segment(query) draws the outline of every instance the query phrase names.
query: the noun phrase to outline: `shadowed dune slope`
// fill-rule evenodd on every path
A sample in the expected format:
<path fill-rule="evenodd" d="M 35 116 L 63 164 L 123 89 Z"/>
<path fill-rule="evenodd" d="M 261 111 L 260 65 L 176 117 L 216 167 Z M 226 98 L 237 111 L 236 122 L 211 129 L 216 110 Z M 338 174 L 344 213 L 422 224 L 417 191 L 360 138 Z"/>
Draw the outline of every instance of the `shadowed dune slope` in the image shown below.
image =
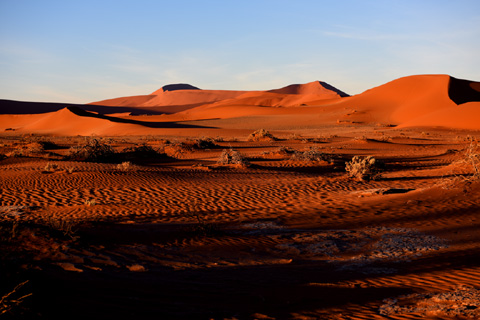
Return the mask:
<path fill-rule="evenodd" d="M 480 102 L 480 82 L 475 82 L 467 80 L 459 79 L 450 76 L 449 90 L 448 91 L 450 99 L 459 105 L 470 102 Z"/>

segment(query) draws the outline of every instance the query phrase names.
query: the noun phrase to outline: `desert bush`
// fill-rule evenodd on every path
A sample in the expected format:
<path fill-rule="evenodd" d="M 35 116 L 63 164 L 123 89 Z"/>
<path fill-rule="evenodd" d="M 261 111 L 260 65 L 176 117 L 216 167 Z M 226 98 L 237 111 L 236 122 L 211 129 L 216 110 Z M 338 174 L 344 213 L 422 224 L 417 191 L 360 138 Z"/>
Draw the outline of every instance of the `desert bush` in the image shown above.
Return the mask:
<path fill-rule="evenodd" d="M 195 140 L 194 148 L 199 149 L 212 149 L 218 147 L 218 144 L 216 144 L 216 140 L 212 138 L 208 137 L 203 137 Z"/>
<path fill-rule="evenodd" d="M 296 151 L 295 150 L 289 147 L 285 146 L 281 146 L 276 149 L 277 150 L 271 151 L 264 151 L 260 154 L 264 157 L 272 155 L 277 156 L 287 156 L 292 154 Z"/>
<path fill-rule="evenodd" d="M 207 137 L 204 137 L 192 140 L 188 139 L 185 141 L 180 142 L 173 145 L 173 148 L 177 149 L 180 153 L 184 151 L 186 151 L 190 152 L 196 150 L 201 150 L 217 148 L 218 146 L 215 139 Z"/>
<path fill-rule="evenodd" d="M 88 206 L 92 206 L 96 205 L 96 200 L 94 199 L 86 199 L 84 202 L 84 204 Z"/>
<path fill-rule="evenodd" d="M 266 130 L 264 129 L 259 129 L 248 136 L 248 141 L 274 141 L 279 140 Z"/>
<path fill-rule="evenodd" d="M 88 138 L 85 144 L 77 146 L 70 148 L 69 152 L 66 158 L 70 160 L 82 161 L 95 162 L 107 162 L 113 160 L 115 155 L 115 151 L 110 144 L 105 143 L 95 138 Z"/>
<path fill-rule="evenodd" d="M 20 146 L 16 146 L 13 150 L 8 153 L 7 152 L 7 156 L 12 158 L 23 157 L 27 156 L 27 150 Z"/>
<path fill-rule="evenodd" d="M 14 220 L 10 221 L 2 221 L 0 224 L 0 245 L 12 242 L 16 237 L 18 232 L 19 225 L 19 221 L 17 220 Z"/>
<path fill-rule="evenodd" d="M 29 281 L 24 281 L 16 286 L 13 290 L 3 295 L 0 299 L 0 316 L 5 315 L 14 315 L 16 310 L 20 308 L 20 306 L 24 301 L 24 300 L 32 295 L 32 293 L 20 295 L 18 298 L 18 291 Z"/>
<path fill-rule="evenodd" d="M 471 167 L 471 173 L 470 177 L 476 180 L 480 180 L 480 146 L 478 142 L 474 140 L 471 140 L 469 145 L 467 147 L 464 152 L 463 159 L 460 161 Z"/>
<path fill-rule="evenodd" d="M 160 150 L 156 149 L 151 146 L 147 144 L 143 144 L 139 145 L 134 145 L 136 146 L 126 148 L 122 150 L 122 154 L 128 157 L 128 156 L 136 158 L 151 158 L 156 157 L 163 154 Z"/>
<path fill-rule="evenodd" d="M 307 162 L 322 161 L 326 161 L 330 162 L 331 160 L 331 156 L 320 151 L 318 147 L 314 146 L 310 147 L 310 148 L 303 151 L 297 151 L 292 155 L 291 159 L 294 160 L 302 161 Z"/>
<path fill-rule="evenodd" d="M 54 163 L 48 162 L 44 168 L 44 172 L 54 172 L 58 169 L 58 165 Z"/>
<path fill-rule="evenodd" d="M 224 165 L 231 164 L 244 166 L 248 166 L 249 164 L 248 160 L 239 152 L 237 150 L 229 149 L 224 149 L 221 154 L 218 160 L 217 159 L 217 164 Z"/>
<path fill-rule="evenodd" d="M 381 163 L 372 156 L 368 156 L 363 158 L 356 156 L 354 156 L 351 161 L 346 163 L 346 167 L 345 169 L 349 177 L 355 178 L 361 180 L 374 180 L 380 177 L 380 171 Z"/>
<path fill-rule="evenodd" d="M 445 178 L 440 181 L 440 184 L 443 188 L 448 189 L 459 187 L 465 188 L 465 192 L 467 190 L 469 185 L 473 182 L 480 181 L 480 146 L 478 141 L 473 138 L 467 137 L 468 141 L 470 141 L 469 145 L 465 148 L 459 154 L 461 158 L 458 160 L 452 163 L 454 169 L 452 169 L 450 174 L 451 178 Z M 463 172 L 461 174 L 457 172 L 456 173 L 457 169 Z"/>
<path fill-rule="evenodd" d="M 67 219 L 55 217 L 49 216 L 51 217 L 45 218 L 43 224 L 48 228 L 56 232 L 65 237 L 67 237 L 74 240 L 76 239 L 75 233 L 77 232 L 76 228 L 78 227 L 78 223 L 75 221 L 71 219 Z"/>
<path fill-rule="evenodd" d="M 45 150 L 44 145 L 38 142 L 34 142 L 32 143 L 28 143 L 30 144 L 26 145 L 26 152 L 29 154 L 39 154 L 44 152 Z"/>
<path fill-rule="evenodd" d="M 134 167 L 131 162 L 127 161 L 126 161 L 119 164 L 117 166 L 117 170 L 124 171 L 130 171 L 134 169 Z"/>
<path fill-rule="evenodd" d="M 186 214 L 187 216 L 196 220 L 196 223 L 191 227 L 190 231 L 197 235 L 204 236 L 204 237 L 213 236 L 217 235 L 221 233 L 221 231 L 218 225 L 214 223 L 208 221 L 202 213 L 202 212 L 196 200 L 188 207 Z"/>

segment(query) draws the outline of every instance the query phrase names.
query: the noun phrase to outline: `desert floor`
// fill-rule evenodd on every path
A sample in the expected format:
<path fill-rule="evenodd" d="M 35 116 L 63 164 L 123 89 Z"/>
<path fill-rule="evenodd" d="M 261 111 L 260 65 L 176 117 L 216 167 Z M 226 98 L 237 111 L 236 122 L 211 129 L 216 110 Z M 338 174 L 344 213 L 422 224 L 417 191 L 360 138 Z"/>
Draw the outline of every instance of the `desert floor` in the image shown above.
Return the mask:
<path fill-rule="evenodd" d="M 454 130 L 357 126 L 341 122 L 335 126 L 271 131 L 278 140 L 247 141 L 249 130 L 203 132 L 217 139 L 214 145 L 194 147 L 195 137 L 186 128 L 183 135 L 97 137 L 20 135 L 14 131 L 1 134 L 0 153 L 7 155 L 0 163 L 1 268 L 0 291 L 7 318 L 162 319 L 473 319 L 480 317 L 480 271 L 480 179 L 474 173 L 480 159 L 476 141 L 480 133 Z M 114 158 L 107 162 L 65 160 L 70 148 L 91 139 L 110 145 L 117 151 L 144 144 L 165 153 L 157 157 Z M 344 165 L 354 157 L 370 155 L 383 162 L 381 177 L 367 181 L 348 177 Z M 249 166 L 216 164 L 224 149 L 238 151 L 250 162 Z"/>

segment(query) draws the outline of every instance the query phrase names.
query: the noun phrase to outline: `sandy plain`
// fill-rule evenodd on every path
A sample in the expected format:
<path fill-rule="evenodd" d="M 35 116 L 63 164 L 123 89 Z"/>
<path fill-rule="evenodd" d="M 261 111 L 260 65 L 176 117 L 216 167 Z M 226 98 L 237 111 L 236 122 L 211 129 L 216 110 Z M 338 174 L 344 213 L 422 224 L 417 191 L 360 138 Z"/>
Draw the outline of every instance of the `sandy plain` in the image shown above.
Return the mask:
<path fill-rule="evenodd" d="M 268 91 L 237 91 L 203 90 L 185 85 L 167 86 L 149 95 L 111 99 L 86 105 L 43 104 L 30 102 L 1 101 L 0 128 L 0 200 L 2 271 L 0 286 L 1 306 L 9 318 L 176 319 L 475 319 L 480 317 L 480 173 L 480 97 L 478 82 L 456 79 L 446 75 L 425 75 L 402 78 L 352 97 L 320 81 Z M 364 180 L 348 176 L 345 167 L 354 156 L 372 156 L 381 161 L 379 178 Z M 94 160 L 71 154 L 93 144 L 114 152 Z M 240 164 L 219 163 L 225 150 L 241 155 Z M 266 129 L 274 137 L 248 138 L 257 129 Z M 13 293 L 16 284 L 27 282 Z"/>

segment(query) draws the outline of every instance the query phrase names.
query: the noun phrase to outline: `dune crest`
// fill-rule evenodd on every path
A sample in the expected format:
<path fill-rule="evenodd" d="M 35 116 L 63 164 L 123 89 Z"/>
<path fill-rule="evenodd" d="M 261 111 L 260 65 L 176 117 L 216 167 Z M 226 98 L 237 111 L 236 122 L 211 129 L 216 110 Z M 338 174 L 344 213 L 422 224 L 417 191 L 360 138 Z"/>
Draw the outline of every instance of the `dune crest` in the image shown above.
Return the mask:
<path fill-rule="evenodd" d="M 160 94 L 164 92 L 170 91 L 185 90 L 201 90 L 201 89 L 192 85 L 183 83 L 178 83 L 180 84 L 172 84 L 166 85 L 152 93 L 152 95 L 156 95 Z"/>
<path fill-rule="evenodd" d="M 316 81 L 304 84 L 294 84 L 278 89 L 270 90 L 266 92 L 285 94 L 290 94 L 313 95 L 331 95 L 335 97 L 336 94 L 340 97 L 348 97 L 349 95 L 325 82 Z"/>

